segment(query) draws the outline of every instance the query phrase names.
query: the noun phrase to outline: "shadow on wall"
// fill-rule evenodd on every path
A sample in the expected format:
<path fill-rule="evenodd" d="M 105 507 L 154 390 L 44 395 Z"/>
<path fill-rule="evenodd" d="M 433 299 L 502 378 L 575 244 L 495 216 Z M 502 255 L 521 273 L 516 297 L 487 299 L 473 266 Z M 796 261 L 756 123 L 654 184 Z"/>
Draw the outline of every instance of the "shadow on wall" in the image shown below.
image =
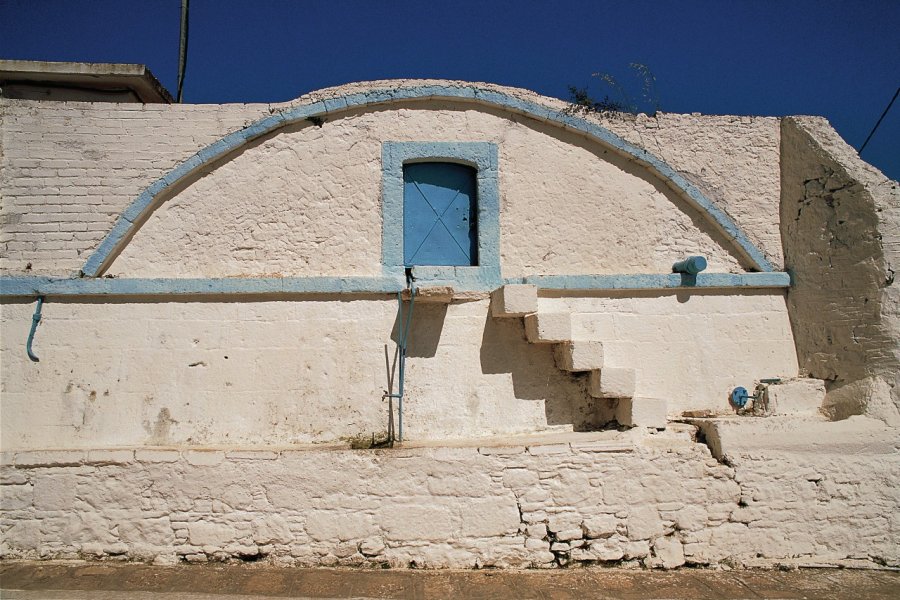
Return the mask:
<path fill-rule="evenodd" d="M 419 302 L 414 305 L 412 318 L 409 328 L 409 338 L 407 352 L 407 356 L 411 358 L 432 358 L 436 355 L 449 305 L 444 303 L 423 303 Z M 397 314 L 392 328 L 391 340 L 398 345 L 401 338 L 401 330 L 405 326 L 409 308 L 409 302 L 403 302 L 403 315 Z"/>
<path fill-rule="evenodd" d="M 587 392 L 587 374 L 569 374 L 558 369 L 555 363 L 552 344 L 531 344 L 526 340 L 523 319 L 495 319 L 488 313 L 485 322 L 480 351 L 480 363 L 483 374 L 509 373 L 512 377 L 515 398 L 525 400 L 544 400 L 548 426 L 572 424 L 574 431 L 588 431 L 600 428 L 613 419 L 609 401 L 591 398 Z"/>

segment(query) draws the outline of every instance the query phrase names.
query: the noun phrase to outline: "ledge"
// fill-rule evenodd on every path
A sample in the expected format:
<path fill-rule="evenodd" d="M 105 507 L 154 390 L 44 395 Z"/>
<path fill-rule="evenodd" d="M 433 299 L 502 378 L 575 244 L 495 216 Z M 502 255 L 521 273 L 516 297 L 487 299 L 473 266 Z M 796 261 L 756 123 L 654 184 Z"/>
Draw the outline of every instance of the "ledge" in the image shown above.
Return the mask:
<path fill-rule="evenodd" d="M 214 278 L 204 279 L 158 278 L 148 279 L 78 278 L 31 277 L 0 277 L 0 297 L 73 296 L 211 296 L 274 295 L 373 294 L 396 294 L 407 287 L 403 276 L 359 277 Z M 532 284 L 543 290 L 652 290 L 701 288 L 710 289 L 785 288 L 791 285 L 789 273 L 781 272 L 736 274 L 716 273 L 696 275 L 660 274 L 534 276 L 506 279 L 505 284 Z M 493 291 L 497 286 L 487 281 L 471 280 L 458 285 L 452 282 L 441 282 L 463 291 Z M 429 285 L 426 279 L 420 285 Z"/>
<path fill-rule="evenodd" d="M 539 289 L 558 290 L 652 290 L 684 288 L 786 288 L 791 286 L 791 277 L 787 272 L 737 273 L 702 273 L 698 275 L 677 274 L 577 275 L 544 275 L 504 280 L 508 284 L 522 283 L 536 285 Z"/>

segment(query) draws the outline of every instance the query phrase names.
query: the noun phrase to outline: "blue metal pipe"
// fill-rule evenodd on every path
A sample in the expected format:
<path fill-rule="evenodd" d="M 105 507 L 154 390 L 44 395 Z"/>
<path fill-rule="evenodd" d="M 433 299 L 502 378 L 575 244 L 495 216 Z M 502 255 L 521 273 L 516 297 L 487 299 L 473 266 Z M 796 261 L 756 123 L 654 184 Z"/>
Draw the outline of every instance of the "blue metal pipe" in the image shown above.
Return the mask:
<path fill-rule="evenodd" d="M 44 296 L 38 296 L 37 301 L 36 308 L 32 318 L 32 322 L 26 345 L 26 351 L 29 359 L 35 362 L 39 362 L 39 358 L 33 353 L 32 346 L 35 333 L 38 325 L 41 320 L 41 313 L 44 300 Z"/>
<path fill-rule="evenodd" d="M 397 292 L 398 304 L 399 338 L 397 344 L 399 354 L 398 393 L 387 393 L 385 397 L 396 398 L 398 401 L 398 441 L 402 442 L 403 438 L 403 406 L 405 375 L 405 366 L 410 328 L 413 314 L 415 293 L 415 287 L 411 284 L 409 288 L 410 292 L 410 305 L 405 320 L 403 316 L 403 303 L 402 292 Z"/>
<path fill-rule="evenodd" d="M 690 256 L 683 260 L 678 262 L 673 265 L 673 272 L 680 273 L 685 273 L 691 275 L 696 275 L 707 268 L 707 260 L 702 256 Z"/>

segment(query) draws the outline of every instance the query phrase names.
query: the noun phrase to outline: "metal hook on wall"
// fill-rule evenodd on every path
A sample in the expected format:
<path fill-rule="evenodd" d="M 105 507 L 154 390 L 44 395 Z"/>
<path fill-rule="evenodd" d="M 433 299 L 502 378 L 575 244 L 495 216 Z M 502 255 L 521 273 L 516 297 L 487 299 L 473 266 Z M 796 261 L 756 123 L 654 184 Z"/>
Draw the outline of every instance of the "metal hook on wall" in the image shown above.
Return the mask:
<path fill-rule="evenodd" d="M 39 362 L 39 358 L 33 353 L 32 346 L 34 336 L 38 325 L 41 320 L 41 311 L 44 300 L 44 296 L 38 296 L 35 312 L 32 318 L 32 323 L 26 345 L 26 349 L 29 359 L 35 362 Z"/>

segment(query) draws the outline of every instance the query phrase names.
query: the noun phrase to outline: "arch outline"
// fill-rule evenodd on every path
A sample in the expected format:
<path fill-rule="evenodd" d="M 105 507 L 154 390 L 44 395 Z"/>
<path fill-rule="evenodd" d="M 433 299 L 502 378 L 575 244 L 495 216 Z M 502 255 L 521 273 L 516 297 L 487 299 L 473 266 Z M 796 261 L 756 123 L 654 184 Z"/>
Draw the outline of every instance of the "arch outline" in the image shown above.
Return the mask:
<path fill-rule="evenodd" d="M 581 118 L 508 93 L 476 86 L 449 83 L 375 89 L 332 97 L 289 108 L 258 120 L 239 130 L 228 134 L 194 154 L 147 187 L 121 214 L 112 228 L 82 267 L 81 275 L 85 277 L 99 277 L 118 255 L 146 218 L 156 207 L 161 196 L 165 191 L 255 139 L 289 125 L 349 110 L 406 101 L 431 99 L 466 100 L 504 109 L 579 132 L 642 165 L 671 186 L 696 210 L 703 215 L 729 239 L 744 259 L 758 271 L 773 272 L 774 268 L 763 252 L 724 211 L 703 194 L 699 189 L 669 165 L 648 151 L 628 142 L 605 128 Z"/>

